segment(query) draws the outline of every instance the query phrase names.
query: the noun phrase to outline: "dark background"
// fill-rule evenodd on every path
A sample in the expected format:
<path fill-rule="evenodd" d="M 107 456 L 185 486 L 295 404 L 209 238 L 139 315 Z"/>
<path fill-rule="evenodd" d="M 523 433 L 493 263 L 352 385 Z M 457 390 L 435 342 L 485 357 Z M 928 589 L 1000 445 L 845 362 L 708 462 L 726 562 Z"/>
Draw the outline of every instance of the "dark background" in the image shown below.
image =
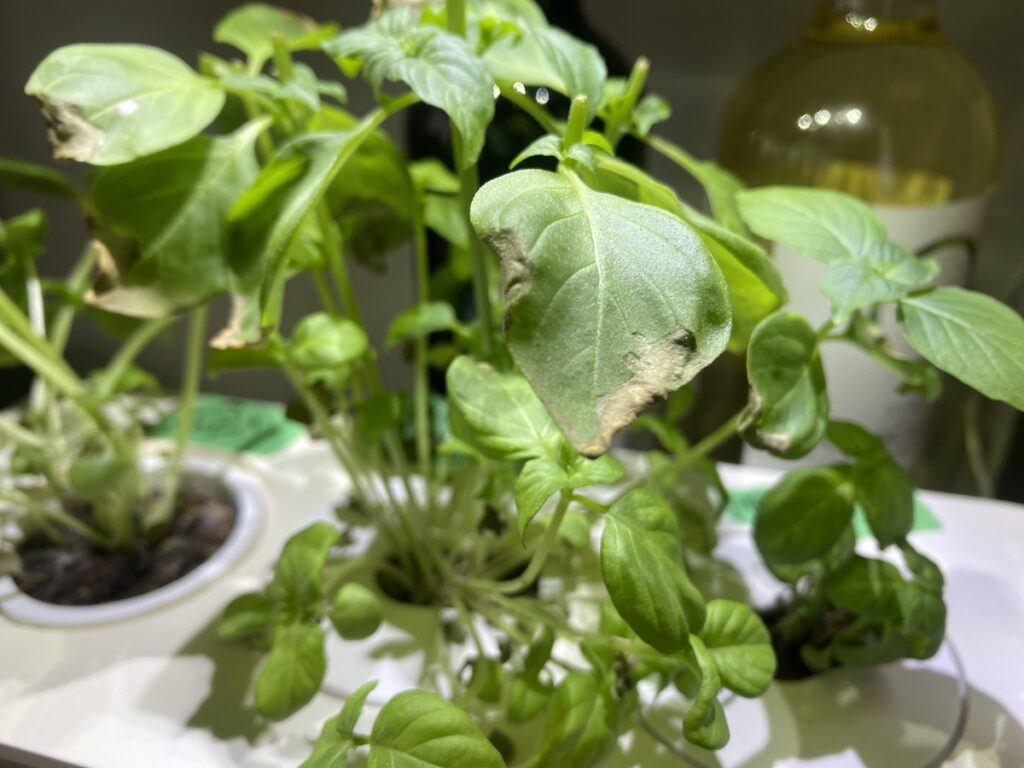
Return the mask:
<path fill-rule="evenodd" d="M 796 35 L 810 14 L 811 0 L 582 0 L 589 21 L 628 61 L 645 54 L 654 62 L 649 87 L 667 97 L 676 111 L 662 132 L 699 156 L 714 157 L 719 121 L 727 98 L 740 79 Z M 72 42 L 136 42 L 161 46 L 194 64 L 200 51 L 230 52 L 211 43 L 211 30 L 219 18 L 238 4 L 227 0 L 181 2 L 124 0 L 34 0 L 27 2 L 0 0 L 0 154 L 44 162 L 49 160 L 44 124 L 34 103 L 23 95 L 23 86 L 35 66 L 52 49 Z M 1000 184 L 991 206 L 982 245 L 980 286 L 992 289 L 1005 283 L 1024 257 L 1024 84 L 1024 4 L 1015 0 L 938 0 L 940 19 L 950 40 L 976 66 L 994 93 L 1004 128 L 1004 153 Z M 0 188 L 0 217 L 8 217 L 34 205 L 43 205 L 51 215 L 50 247 L 41 265 L 45 274 L 62 275 L 82 249 L 85 229 L 72 207 Z M 357 274 L 357 287 L 370 314 L 371 334 L 380 335 L 391 317 L 411 301 L 410 259 L 398 254 L 387 277 Z M 225 376 L 206 384 L 206 388 L 281 401 L 291 396 L 287 385 L 276 373 Z M 280 3 L 318 19 L 356 25 L 366 17 L 370 0 L 297 0 Z M 112 342 L 86 322 L 78 325 L 68 353 L 73 364 L 84 372 L 102 364 L 113 350 Z M 170 386 L 176 385 L 178 345 L 172 337 L 150 349 L 141 362 Z M 300 317 L 314 305 L 312 292 L 298 285 L 289 292 L 288 316 Z M 679 172 L 652 157 L 648 168 L 690 195 L 695 192 Z M 396 386 L 404 379 L 401 360 L 394 356 L 384 358 L 385 377 Z M 365 95 L 352 88 L 355 112 L 366 106 Z M 212 322 L 219 322 L 226 310 L 221 302 Z M 396 123 L 390 130 L 403 136 L 403 126 Z M 331 72 L 328 61 L 317 66 L 326 74 Z M 0 378 L 13 375 L 0 369 Z"/>

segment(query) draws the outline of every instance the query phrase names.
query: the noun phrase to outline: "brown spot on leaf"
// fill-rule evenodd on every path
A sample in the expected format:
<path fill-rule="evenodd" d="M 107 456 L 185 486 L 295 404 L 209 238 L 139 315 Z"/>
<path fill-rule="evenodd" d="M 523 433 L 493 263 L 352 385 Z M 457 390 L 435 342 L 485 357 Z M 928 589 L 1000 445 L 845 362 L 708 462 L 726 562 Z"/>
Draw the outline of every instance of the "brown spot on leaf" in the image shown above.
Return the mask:
<path fill-rule="evenodd" d="M 484 241 L 500 258 L 503 291 L 506 301 L 506 324 L 512 307 L 529 293 L 532 287 L 534 266 L 527 249 L 515 233 L 510 230 L 497 230 L 485 236 Z"/>
<path fill-rule="evenodd" d="M 49 125 L 48 138 L 51 143 L 54 159 L 67 159 L 83 162 L 89 162 L 102 141 L 103 133 L 87 120 L 76 105 L 52 100 L 44 96 L 37 96 L 44 117 Z"/>
<path fill-rule="evenodd" d="M 607 450 L 615 433 L 631 423 L 641 411 L 653 402 L 666 396 L 688 382 L 693 374 L 689 364 L 697 349 L 696 337 L 689 329 L 680 329 L 652 343 L 640 334 L 634 334 L 634 350 L 627 355 L 626 362 L 633 373 L 633 377 L 613 392 L 600 397 L 597 402 L 598 436 L 588 444 L 579 447 L 582 454 L 592 457 L 598 456 Z"/>

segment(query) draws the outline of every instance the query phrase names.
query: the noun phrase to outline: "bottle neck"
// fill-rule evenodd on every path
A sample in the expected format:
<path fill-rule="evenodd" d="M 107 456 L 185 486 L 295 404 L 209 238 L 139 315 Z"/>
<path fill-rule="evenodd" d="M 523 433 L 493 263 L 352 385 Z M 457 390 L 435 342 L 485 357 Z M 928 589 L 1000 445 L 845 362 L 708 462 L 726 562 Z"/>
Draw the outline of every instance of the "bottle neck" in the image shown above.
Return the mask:
<path fill-rule="evenodd" d="M 911 39 L 918 42 L 938 42 L 942 40 L 937 17 L 936 0 L 816 0 L 812 20 L 805 32 L 805 36 L 814 40 L 830 42 L 886 42 Z"/>

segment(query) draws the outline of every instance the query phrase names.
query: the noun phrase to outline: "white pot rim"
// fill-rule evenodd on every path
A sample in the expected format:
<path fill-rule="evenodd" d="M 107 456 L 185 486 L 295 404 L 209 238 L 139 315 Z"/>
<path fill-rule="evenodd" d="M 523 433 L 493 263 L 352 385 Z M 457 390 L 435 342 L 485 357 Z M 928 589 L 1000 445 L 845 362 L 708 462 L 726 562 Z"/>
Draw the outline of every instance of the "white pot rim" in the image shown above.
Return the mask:
<path fill-rule="evenodd" d="M 266 495 L 261 482 L 254 471 L 227 458 L 220 460 L 187 454 L 182 465 L 186 474 L 219 479 L 235 502 L 235 520 L 232 529 L 220 547 L 204 562 L 177 580 L 144 594 L 112 602 L 83 606 L 65 606 L 40 601 L 22 592 L 9 575 L 0 580 L 0 610 L 8 619 L 20 623 L 46 627 L 63 628 L 85 627 L 121 621 L 140 616 L 188 597 L 221 577 L 237 563 L 252 547 L 263 527 L 267 512 Z M 148 470 L 156 469 L 165 462 L 159 457 L 148 456 L 143 459 L 143 467 Z"/>

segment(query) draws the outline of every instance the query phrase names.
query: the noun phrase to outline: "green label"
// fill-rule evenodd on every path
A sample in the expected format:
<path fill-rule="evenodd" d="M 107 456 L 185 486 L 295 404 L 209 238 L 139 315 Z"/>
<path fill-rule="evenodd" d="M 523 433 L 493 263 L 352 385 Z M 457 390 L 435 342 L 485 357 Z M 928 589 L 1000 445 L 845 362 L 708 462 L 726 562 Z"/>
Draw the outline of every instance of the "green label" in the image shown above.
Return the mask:
<path fill-rule="evenodd" d="M 190 442 L 234 452 L 245 452 L 265 455 L 279 453 L 307 431 L 303 425 L 287 418 L 284 409 L 280 404 L 232 398 L 220 395 L 204 394 L 197 399 Z M 175 409 L 149 433 L 154 436 L 171 438 L 175 436 L 179 420 L 179 411 Z"/>

